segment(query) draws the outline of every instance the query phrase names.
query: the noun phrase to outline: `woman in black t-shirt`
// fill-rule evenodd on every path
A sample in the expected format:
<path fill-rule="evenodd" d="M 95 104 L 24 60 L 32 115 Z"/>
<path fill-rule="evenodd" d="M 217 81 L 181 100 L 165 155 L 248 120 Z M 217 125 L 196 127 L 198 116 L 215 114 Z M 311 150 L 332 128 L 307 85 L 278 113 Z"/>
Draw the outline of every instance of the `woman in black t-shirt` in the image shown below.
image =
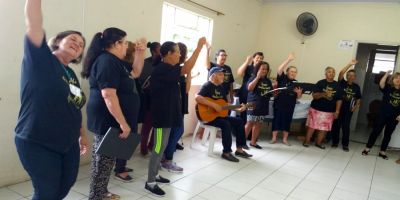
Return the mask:
<path fill-rule="evenodd" d="M 150 101 L 151 103 L 150 94 L 150 89 L 149 85 L 151 77 L 151 74 L 156 64 L 160 62 L 161 58 L 160 53 L 160 48 L 161 46 L 159 42 L 150 42 L 146 45 L 150 50 L 151 56 L 145 59 L 143 69 L 139 79 L 140 84 L 143 92 L 141 94 L 141 104 L 139 120 L 142 120 L 141 135 L 140 151 L 143 156 L 147 155 L 149 151 L 153 148 L 154 142 L 153 134 L 151 133 L 152 125 L 152 119 L 150 109 Z"/>
<path fill-rule="evenodd" d="M 252 55 L 250 55 L 247 57 L 245 62 L 238 68 L 237 73 L 239 77 L 243 77 L 242 84 L 238 92 L 239 102 L 242 103 L 246 104 L 247 102 L 247 97 L 248 93 L 247 84 L 252 75 L 254 70 L 254 66 L 260 62 L 264 60 L 264 56 L 263 52 L 257 52 Z M 241 112 L 240 115 L 243 121 L 246 122 L 247 120 L 246 112 Z"/>
<path fill-rule="evenodd" d="M 179 80 L 181 76 L 190 73 L 194 65 L 185 65 L 182 67 L 175 66 L 179 63 L 180 55 L 180 50 L 177 44 L 173 42 L 168 41 L 162 44 L 160 49 L 162 60 L 154 69 L 151 76 L 150 87 L 151 105 L 153 132 L 155 140 L 155 147 L 151 155 L 149 163 L 148 176 L 145 185 L 145 189 L 156 195 L 161 196 L 165 195 L 165 193 L 156 183 L 169 183 L 170 181 L 162 177 L 158 174 L 159 170 L 160 162 L 164 154 L 164 151 L 168 143 L 171 128 L 181 126 L 182 122 L 181 100 L 180 95 Z M 199 39 L 196 49 L 201 49 L 206 42 L 204 37 Z M 197 57 L 200 51 L 195 51 Z"/>
<path fill-rule="evenodd" d="M 386 155 L 386 151 L 390 141 L 391 136 L 397 125 L 400 120 L 400 71 L 393 74 L 388 83 L 386 83 L 388 77 L 392 70 L 389 70 L 382 78 L 379 83 L 379 87 L 383 94 L 383 98 L 379 115 L 378 120 L 375 124 L 372 132 L 369 137 L 368 142 L 365 149 L 362 151 L 362 155 L 368 155 L 371 149 L 374 145 L 378 137 L 385 127 L 384 135 L 378 156 L 388 161 L 388 156 Z"/>
<path fill-rule="evenodd" d="M 357 60 L 352 60 L 340 71 L 338 79 L 339 85 L 341 89 L 342 94 L 341 98 L 342 100 L 342 104 L 338 118 L 334 120 L 332 129 L 331 133 L 332 139 L 332 147 L 338 147 L 339 141 L 340 130 L 342 130 L 342 147 L 344 151 L 349 152 L 349 146 L 350 124 L 352 115 L 355 110 L 360 106 L 361 100 L 361 91 L 359 85 L 354 82 L 356 78 L 356 72 L 354 69 L 348 70 L 357 63 Z M 347 81 L 344 77 L 345 72 Z"/>
<path fill-rule="evenodd" d="M 315 89 L 313 93 L 313 98 L 309 112 L 306 124 L 308 126 L 306 138 L 302 146 L 308 147 L 312 136 L 315 130 L 320 130 L 315 145 L 321 149 L 325 149 L 322 143 L 325 138 L 326 133 L 331 130 L 334 118 L 335 119 L 338 117 L 342 101 L 341 102 L 340 96 L 341 98 L 340 89 L 338 83 L 334 80 L 335 74 L 335 69 L 332 67 L 327 67 L 325 70 L 326 79 L 321 80 L 316 83 Z"/>
<path fill-rule="evenodd" d="M 50 42 L 50 48 L 47 44 L 43 24 L 40 0 L 27 0 L 25 6 L 26 35 L 24 41 L 24 53 L 21 69 L 20 92 L 21 105 L 17 125 L 15 129 L 15 142 L 18 155 L 23 166 L 31 178 L 34 189 L 32 199 L 64 199 L 74 184 L 78 175 L 80 155 L 86 153 L 88 143 L 84 127 L 82 125 L 82 118 L 81 109 L 86 101 L 85 94 L 81 91 L 79 81 L 72 68 L 67 65 L 71 63 L 80 63 L 85 45 L 85 41 L 81 33 L 77 31 L 66 31 L 58 33 Z M 1 162 L 7 162 L 3 158 Z"/>
<path fill-rule="evenodd" d="M 135 59 L 131 67 L 127 67 L 125 63 L 122 59 L 126 56 L 127 45 L 126 32 L 117 28 L 108 28 L 103 31 L 95 34 L 90 45 L 83 67 L 82 76 L 89 79 L 90 91 L 90 95 L 87 108 L 87 118 L 88 129 L 94 133 L 94 138 L 92 156 L 90 193 L 89 198 L 90 200 L 106 198 L 118 198 L 119 196 L 108 192 L 107 187 L 111 171 L 115 161 L 115 158 L 97 154 L 96 151 L 105 134 L 110 127 L 120 128 L 122 132 L 119 137 L 123 139 L 127 138 L 137 125 L 137 119 L 140 101 L 138 96 L 134 78 L 138 78 L 143 67 L 145 46 L 146 42 L 143 38 L 136 44 Z"/>
<path fill-rule="evenodd" d="M 256 143 L 259 135 L 261 126 L 269 112 L 269 102 L 271 95 L 273 94 L 269 92 L 272 90 L 272 85 L 271 80 L 267 78 L 270 68 L 267 62 L 262 61 L 255 65 L 253 75 L 250 79 L 247 85 L 248 91 L 249 91 L 248 95 L 247 100 L 249 104 L 253 104 L 254 108 L 247 110 L 247 122 L 245 127 L 246 139 L 251 130 L 252 136 L 250 146 L 260 149 L 262 148 Z"/>
<path fill-rule="evenodd" d="M 283 139 L 282 143 L 289 146 L 291 144 L 287 141 L 290 129 L 293 114 L 297 99 L 301 97 L 302 93 L 302 89 L 298 88 L 293 89 L 280 91 L 274 100 L 274 116 L 272 124 L 272 138 L 271 142 L 272 144 L 276 143 L 278 131 L 283 131 Z M 297 68 L 293 66 L 287 67 L 290 62 L 296 57 L 292 52 L 288 57 L 278 68 L 277 76 L 278 88 L 285 87 L 291 87 L 295 80 L 297 73 Z"/>
<path fill-rule="evenodd" d="M 173 156 L 177 148 L 178 142 L 182 136 L 184 132 L 184 115 L 188 113 L 188 94 L 191 84 L 191 73 L 188 73 L 185 77 L 185 75 L 180 76 L 179 80 L 181 107 L 181 111 L 182 113 L 181 118 L 181 122 L 180 126 L 176 126 L 171 128 L 171 132 L 170 132 L 168 144 L 165 150 L 164 154 L 164 158 L 161 162 L 161 167 L 170 172 L 182 173 L 184 169 L 176 164 L 173 160 Z M 178 64 L 174 67 L 181 68 L 185 66 L 192 68 L 195 64 L 201 50 L 202 46 L 198 46 L 193 53 L 191 57 L 187 61 L 187 49 L 186 45 L 182 43 L 178 43 L 181 55 Z"/>

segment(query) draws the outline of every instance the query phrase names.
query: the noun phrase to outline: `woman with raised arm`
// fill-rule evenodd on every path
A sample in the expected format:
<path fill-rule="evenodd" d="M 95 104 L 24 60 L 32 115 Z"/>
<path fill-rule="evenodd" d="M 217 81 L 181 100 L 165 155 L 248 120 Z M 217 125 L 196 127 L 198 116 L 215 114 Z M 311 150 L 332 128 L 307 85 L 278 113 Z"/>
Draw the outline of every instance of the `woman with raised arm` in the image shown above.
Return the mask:
<path fill-rule="evenodd" d="M 245 62 L 238 68 L 237 73 L 239 77 L 243 77 L 241 88 L 239 90 L 239 95 L 238 93 L 239 101 L 241 104 L 243 103 L 246 104 L 247 102 L 247 97 L 248 93 L 247 86 L 248 81 L 252 75 L 254 70 L 254 66 L 260 62 L 264 60 L 264 56 L 262 52 L 257 52 L 252 55 L 250 55 L 247 57 Z M 240 115 L 243 121 L 246 122 L 247 120 L 246 112 L 242 112 Z"/>
<path fill-rule="evenodd" d="M 160 49 L 162 60 L 154 69 L 151 76 L 150 86 L 151 100 L 151 106 L 153 130 L 155 146 L 150 158 L 149 164 L 147 181 L 145 184 L 145 189 L 154 194 L 160 196 L 166 195 L 165 193 L 156 183 L 170 183 L 168 179 L 162 177 L 158 174 L 161 160 L 168 143 L 172 127 L 181 127 L 183 122 L 182 117 L 179 80 L 181 76 L 189 74 L 194 66 L 195 61 L 197 58 L 201 48 L 205 45 L 206 40 L 203 36 L 199 40 L 193 56 L 181 68 L 179 65 L 180 58 L 181 56 L 178 44 L 170 41 L 163 43 Z"/>
<path fill-rule="evenodd" d="M 183 168 L 177 165 L 173 160 L 173 156 L 177 148 L 178 142 L 182 136 L 184 132 L 184 115 L 188 113 L 188 97 L 191 84 L 191 73 L 189 73 L 185 76 L 180 76 L 179 80 L 180 92 L 181 109 L 182 115 L 181 122 L 180 126 L 172 127 L 171 130 L 168 143 L 164 153 L 164 158 L 161 162 L 161 167 L 170 172 L 177 173 L 183 173 Z M 198 46 L 194 51 L 191 57 L 187 60 L 187 46 L 181 42 L 177 43 L 180 50 L 181 55 L 178 63 L 175 67 L 183 67 L 186 65 L 192 68 L 195 64 L 198 57 L 203 46 Z"/>
<path fill-rule="evenodd" d="M 123 60 L 126 55 L 128 44 L 126 32 L 120 29 L 111 27 L 95 34 L 89 47 L 81 75 L 85 78 L 89 79 L 90 91 L 90 95 L 87 107 L 87 118 L 88 129 L 94 133 L 94 139 L 92 151 L 91 170 L 91 180 L 89 198 L 90 200 L 105 199 L 119 199 L 118 195 L 110 193 L 107 188 L 112 168 L 115 162 L 115 158 L 95 153 L 105 134 L 110 127 L 119 128 L 122 133 L 118 136 L 122 139 L 127 138 L 132 131 L 136 131 L 138 113 L 140 101 L 134 78 L 139 77 L 143 67 L 146 41 L 143 39 L 136 43 L 135 58 L 132 64 L 127 65 Z"/>
<path fill-rule="evenodd" d="M 284 90 L 278 93 L 278 94 L 274 100 L 274 116 L 272 126 L 272 138 L 271 142 L 272 144 L 276 143 L 277 139 L 278 132 L 281 131 L 283 132 L 283 139 L 282 143 L 289 146 L 288 137 L 290 131 L 290 127 L 297 99 L 302 96 L 302 88 L 292 88 L 294 89 Z M 291 87 L 296 80 L 297 72 L 297 68 L 294 66 L 289 66 L 288 68 L 289 63 L 295 59 L 294 53 L 290 53 L 287 58 L 278 68 L 277 76 L 278 88 L 285 87 Z"/>
<path fill-rule="evenodd" d="M 334 121 L 331 133 L 332 137 L 332 147 L 334 148 L 338 147 L 339 142 L 340 130 L 342 130 L 342 148 L 345 152 L 349 152 L 349 146 L 350 124 L 352 115 L 355 110 L 360 106 L 361 100 L 361 91 L 359 85 L 354 82 L 356 78 L 356 72 L 354 69 L 348 70 L 357 63 L 357 60 L 352 60 L 341 70 L 339 74 L 338 81 L 340 87 L 342 91 L 342 104 L 338 119 L 337 117 Z M 346 73 L 346 80 L 343 78 Z"/>
<path fill-rule="evenodd" d="M 15 140 L 17 151 L 22 164 L 32 180 L 34 190 L 32 200 L 47 200 L 62 199 L 68 194 L 70 189 L 75 183 L 79 169 L 80 155 L 86 153 L 88 144 L 85 130 L 82 124 L 82 118 L 81 109 L 86 102 L 86 98 L 80 87 L 79 81 L 73 70 L 68 65 L 72 63 L 79 63 L 82 58 L 85 41 L 81 33 L 77 31 L 66 31 L 58 33 L 50 43 L 50 48 L 47 44 L 42 22 L 41 0 L 27 0 L 25 6 L 26 35 L 24 41 L 24 53 L 22 65 L 20 85 L 20 94 L 21 106 L 15 131 L 16 135 Z"/>
<path fill-rule="evenodd" d="M 149 151 L 153 148 L 154 142 L 153 134 L 151 133 L 152 127 L 152 120 L 150 108 L 151 107 L 150 102 L 151 102 L 150 95 L 150 89 L 149 85 L 152 72 L 154 68 L 161 60 L 160 51 L 161 44 L 158 42 L 148 42 L 147 47 L 150 50 L 151 56 L 145 59 L 143 69 L 141 74 L 139 78 L 140 86 L 142 88 L 141 99 L 141 107 L 139 119 L 142 121 L 141 134 L 140 152 L 143 156 L 147 155 Z"/>
<path fill-rule="evenodd" d="M 390 141 L 391 136 L 397 125 L 400 120 L 400 73 L 398 72 L 394 73 L 387 83 L 387 78 L 392 71 L 389 69 L 381 79 L 379 83 L 379 87 L 383 94 L 383 97 L 379 116 L 377 121 L 374 126 L 373 130 L 369 137 L 368 142 L 365 149 L 361 153 L 365 156 L 369 154 L 370 150 L 374 145 L 378 137 L 385 127 L 384 135 L 378 156 L 388 161 L 388 156 L 386 155 L 386 151 Z"/>

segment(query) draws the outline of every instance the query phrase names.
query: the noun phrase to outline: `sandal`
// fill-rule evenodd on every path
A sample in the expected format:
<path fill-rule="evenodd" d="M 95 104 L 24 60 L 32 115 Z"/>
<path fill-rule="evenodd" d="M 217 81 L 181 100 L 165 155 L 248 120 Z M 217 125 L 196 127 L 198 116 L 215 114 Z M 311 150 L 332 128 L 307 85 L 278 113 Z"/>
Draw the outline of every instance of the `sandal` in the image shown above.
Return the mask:
<path fill-rule="evenodd" d="M 369 154 L 370 150 L 368 150 L 364 149 L 362 152 L 363 157 L 364 156 L 367 156 Z"/>
<path fill-rule="evenodd" d="M 380 152 L 378 155 L 380 157 L 384 159 L 384 160 L 388 160 L 389 159 L 387 155 Z"/>
<path fill-rule="evenodd" d="M 103 196 L 103 200 L 119 200 L 121 197 L 119 195 L 108 192 L 109 193 L 104 194 Z"/>
<path fill-rule="evenodd" d="M 291 144 L 290 143 L 286 141 L 287 142 L 282 142 L 283 144 L 287 146 L 291 146 Z"/>

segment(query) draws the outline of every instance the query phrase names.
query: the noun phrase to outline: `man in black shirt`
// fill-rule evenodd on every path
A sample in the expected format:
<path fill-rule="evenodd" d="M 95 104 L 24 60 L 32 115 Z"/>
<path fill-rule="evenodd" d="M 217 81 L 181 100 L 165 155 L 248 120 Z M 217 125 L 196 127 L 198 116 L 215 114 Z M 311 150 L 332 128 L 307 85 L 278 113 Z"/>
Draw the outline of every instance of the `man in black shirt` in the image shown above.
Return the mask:
<path fill-rule="evenodd" d="M 207 64 L 207 69 L 210 70 L 215 67 L 222 68 L 224 71 L 224 76 L 223 83 L 221 84 L 225 91 L 227 92 L 226 95 L 228 95 L 228 102 L 233 102 L 233 84 L 235 80 L 234 79 L 232 71 L 230 66 L 226 65 L 225 64 L 227 57 L 226 51 L 223 49 L 221 49 L 217 51 L 215 60 L 216 62 L 215 63 L 209 62 Z M 209 71 L 209 76 L 211 76 L 211 74 Z"/>
<path fill-rule="evenodd" d="M 229 161 L 236 162 L 240 162 L 237 158 L 231 154 L 232 136 L 231 136 L 233 129 L 236 134 L 236 143 L 237 149 L 234 155 L 245 158 L 253 157 L 242 149 L 246 144 L 245 136 L 244 123 L 240 118 L 236 117 L 228 117 L 230 116 L 222 118 L 220 117 L 206 124 L 217 127 L 221 129 L 222 133 L 223 153 L 221 157 Z M 214 109 L 218 112 L 222 111 L 222 107 L 214 102 L 210 101 L 205 98 L 206 97 L 216 100 L 218 99 L 222 99 L 226 100 L 226 91 L 222 84 L 224 80 L 224 72 L 222 68 L 212 68 L 209 73 L 210 77 L 208 82 L 203 85 L 199 93 L 197 94 L 195 99 L 197 103 L 206 105 Z M 240 112 L 244 111 L 244 106 L 237 110 Z"/>

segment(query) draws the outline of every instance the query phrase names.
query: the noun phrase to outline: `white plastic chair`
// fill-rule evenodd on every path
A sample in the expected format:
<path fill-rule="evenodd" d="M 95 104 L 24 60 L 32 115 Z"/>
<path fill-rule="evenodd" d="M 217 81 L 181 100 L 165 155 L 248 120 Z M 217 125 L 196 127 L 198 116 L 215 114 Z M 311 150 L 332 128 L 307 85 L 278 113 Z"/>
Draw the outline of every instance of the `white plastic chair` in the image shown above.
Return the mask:
<path fill-rule="evenodd" d="M 211 156 L 213 155 L 214 145 L 217 133 L 217 132 L 221 130 L 220 128 L 203 124 L 202 122 L 198 121 L 198 122 L 195 129 L 193 133 L 191 147 L 193 147 L 197 134 L 198 131 L 200 127 L 204 128 L 204 131 L 202 139 L 201 144 L 204 145 L 206 144 L 208 137 L 209 139 L 208 155 Z"/>

